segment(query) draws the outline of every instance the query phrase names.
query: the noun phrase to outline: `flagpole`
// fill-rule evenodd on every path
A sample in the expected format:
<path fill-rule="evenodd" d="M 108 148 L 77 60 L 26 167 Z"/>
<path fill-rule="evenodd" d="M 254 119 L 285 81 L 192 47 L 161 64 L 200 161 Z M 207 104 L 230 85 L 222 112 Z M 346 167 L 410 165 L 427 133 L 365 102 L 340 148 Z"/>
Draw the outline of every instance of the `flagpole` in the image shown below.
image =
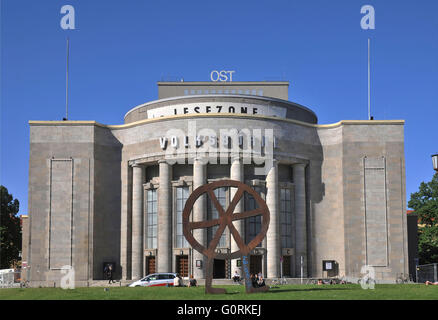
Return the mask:
<path fill-rule="evenodd" d="M 69 76 L 68 78 L 69 72 L 69 39 L 67 36 L 67 46 L 66 63 L 66 118 L 64 119 L 68 120 L 68 84 Z"/>
<path fill-rule="evenodd" d="M 368 120 L 371 120 L 370 107 L 370 84 L 371 86 L 370 79 L 370 38 L 368 38 Z"/>

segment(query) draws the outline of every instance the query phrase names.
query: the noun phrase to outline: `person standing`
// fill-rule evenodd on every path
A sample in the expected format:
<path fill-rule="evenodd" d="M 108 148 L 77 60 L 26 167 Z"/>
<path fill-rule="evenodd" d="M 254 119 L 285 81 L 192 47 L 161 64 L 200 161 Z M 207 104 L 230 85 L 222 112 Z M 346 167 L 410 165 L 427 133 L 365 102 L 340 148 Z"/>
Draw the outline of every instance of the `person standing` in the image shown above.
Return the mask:
<path fill-rule="evenodd" d="M 109 280 L 109 284 L 117 282 L 113 280 L 113 268 L 111 263 L 110 265 L 109 263 L 108 268 L 107 276 Z"/>

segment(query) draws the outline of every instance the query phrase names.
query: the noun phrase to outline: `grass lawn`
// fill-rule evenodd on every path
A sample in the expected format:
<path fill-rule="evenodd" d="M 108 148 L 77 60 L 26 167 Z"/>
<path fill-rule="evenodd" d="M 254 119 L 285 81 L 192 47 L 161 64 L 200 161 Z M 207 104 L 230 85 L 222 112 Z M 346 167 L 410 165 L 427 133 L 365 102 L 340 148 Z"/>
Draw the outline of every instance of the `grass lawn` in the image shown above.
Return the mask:
<path fill-rule="evenodd" d="M 206 295 L 204 287 L 189 288 L 157 287 L 149 288 L 139 287 L 135 288 L 123 287 L 112 287 L 106 292 L 103 287 L 78 288 L 71 290 L 66 290 L 59 288 L 46 288 L 0 289 L 0 300 L 158 300 L 283 300 L 407 300 L 438 300 L 438 286 L 427 286 L 421 284 L 395 285 L 376 285 L 374 290 L 363 290 L 360 285 L 326 285 L 322 286 L 312 285 L 288 285 L 273 287 L 269 292 L 256 294 L 246 294 L 243 286 L 230 285 L 217 287 L 227 288 L 227 294 L 215 295 Z"/>

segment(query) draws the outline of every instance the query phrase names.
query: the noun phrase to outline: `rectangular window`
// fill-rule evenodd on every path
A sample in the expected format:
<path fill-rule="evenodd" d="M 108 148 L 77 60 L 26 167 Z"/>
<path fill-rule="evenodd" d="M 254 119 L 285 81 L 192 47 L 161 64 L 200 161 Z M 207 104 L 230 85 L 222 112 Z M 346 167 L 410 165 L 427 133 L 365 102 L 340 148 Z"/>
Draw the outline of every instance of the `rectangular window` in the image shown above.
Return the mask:
<path fill-rule="evenodd" d="M 147 248 L 152 249 L 156 249 L 157 247 L 157 189 L 151 189 L 147 191 Z"/>
<path fill-rule="evenodd" d="M 255 238 L 257 234 L 259 234 L 261 230 L 262 217 L 260 216 L 256 216 L 250 217 L 245 219 L 245 243 L 247 244 Z M 245 192 L 245 201 L 244 205 L 245 207 L 245 211 L 250 211 L 258 208 L 257 204 L 253 196 L 252 196 Z M 257 193 L 261 194 L 261 187 L 252 187 Z M 262 246 L 260 242 L 257 246 L 258 247 Z"/>
<path fill-rule="evenodd" d="M 280 188 L 280 226 L 281 246 L 284 248 L 291 248 L 293 244 L 292 243 L 292 208 L 291 193 L 291 189 L 287 188 Z"/>
<path fill-rule="evenodd" d="M 226 204 L 227 188 L 221 187 L 223 188 L 218 188 L 213 191 L 218 201 L 224 210 L 226 210 Z M 208 204 L 207 210 L 208 220 L 219 219 L 219 214 L 211 199 L 209 199 Z M 219 227 L 220 226 L 214 226 L 207 229 L 207 241 L 208 245 L 209 245 Z M 225 230 L 218 243 L 217 247 L 225 247 L 227 246 Z"/>
<path fill-rule="evenodd" d="M 189 247 L 189 245 L 183 234 L 183 227 L 182 216 L 185 204 L 188 198 L 189 194 L 189 187 L 177 187 L 176 190 L 176 220 L 176 247 L 179 248 L 184 248 Z"/>

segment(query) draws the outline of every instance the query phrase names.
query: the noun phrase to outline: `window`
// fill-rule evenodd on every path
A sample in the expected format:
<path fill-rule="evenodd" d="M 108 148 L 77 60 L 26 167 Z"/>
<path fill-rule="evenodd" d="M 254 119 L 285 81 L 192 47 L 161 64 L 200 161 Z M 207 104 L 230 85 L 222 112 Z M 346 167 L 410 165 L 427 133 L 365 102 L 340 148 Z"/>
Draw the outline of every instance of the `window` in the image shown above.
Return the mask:
<path fill-rule="evenodd" d="M 184 91 L 184 95 L 188 95 L 188 90 L 186 88 Z"/>
<path fill-rule="evenodd" d="M 177 187 L 176 190 L 176 204 L 175 208 L 176 218 L 176 247 L 178 248 L 182 248 L 189 247 L 189 245 L 183 234 L 183 229 L 182 216 L 184 207 L 189 195 L 189 187 Z"/>
<path fill-rule="evenodd" d="M 247 244 L 259 234 L 261 230 L 262 217 L 260 216 L 255 216 L 245 219 L 245 243 Z M 245 192 L 245 201 L 244 205 L 245 207 L 245 211 L 249 211 L 259 208 L 253 196 Z M 258 193 L 261 194 L 262 188 L 256 186 L 252 188 Z M 260 242 L 257 246 L 258 247 L 262 246 Z"/>
<path fill-rule="evenodd" d="M 147 248 L 153 249 L 157 248 L 157 189 L 151 189 L 147 191 Z"/>
<path fill-rule="evenodd" d="M 280 228 L 281 244 L 283 248 L 290 248 L 293 246 L 292 239 L 292 208 L 291 193 L 291 189 L 287 188 L 280 188 Z"/>
<path fill-rule="evenodd" d="M 213 191 L 218 201 L 224 210 L 226 210 L 226 202 L 227 188 L 223 187 L 222 188 L 218 188 Z M 208 220 L 211 220 L 219 218 L 219 214 L 211 199 L 209 198 L 207 210 Z M 218 225 L 207 229 L 207 241 L 208 245 L 209 245 L 219 227 Z M 218 243 L 217 247 L 227 247 L 225 230 Z"/>

